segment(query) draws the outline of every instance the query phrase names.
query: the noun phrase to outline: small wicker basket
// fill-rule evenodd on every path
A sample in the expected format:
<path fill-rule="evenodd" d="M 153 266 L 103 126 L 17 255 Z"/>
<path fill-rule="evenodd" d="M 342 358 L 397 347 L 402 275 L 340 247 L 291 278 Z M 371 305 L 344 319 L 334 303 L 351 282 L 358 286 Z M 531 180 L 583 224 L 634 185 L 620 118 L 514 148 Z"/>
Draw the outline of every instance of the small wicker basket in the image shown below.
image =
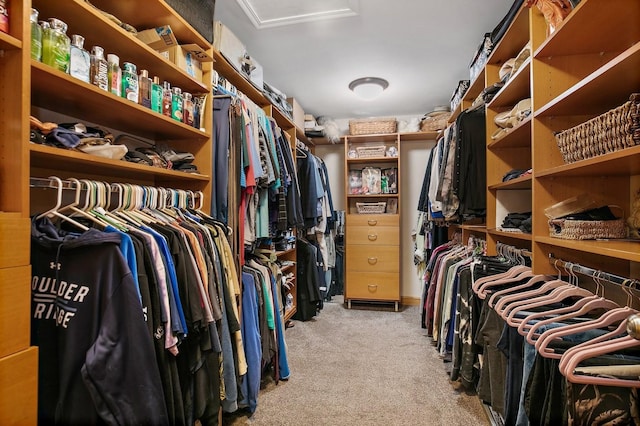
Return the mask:
<path fill-rule="evenodd" d="M 635 93 L 630 96 L 630 100 L 620 106 L 581 124 L 556 134 L 556 140 L 566 164 L 613 152 L 640 144 L 640 94 Z"/>
<path fill-rule="evenodd" d="M 386 202 L 378 202 L 374 203 L 356 203 L 357 213 L 360 214 L 381 214 L 385 213 L 386 207 Z"/>
<path fill-rule="evenodd" d="M 357 158 L 368 158 L 385 157 L 386 148 L 383 144 L 382 146 L 362 147 L 356 147 Z"/>
<path fill-rule="evenodd" d="M 370 119 L 355 119 L 349 121 L 349 129 L 350 135 L 384 134 L 395 133 L 397 130 L 397 123 L 396 118 L 374 118 Z"/>
<path fill-rule="evenodd" d="M 570 240 L 614 239 L 627 238 L 627 228 L 624 218 L 610 220 L 582 220 L 560 219 L 552 219 L 548 221 L 549 227 L 549 232 L 551 237 Z M 609 206 L 613 208 L 618 206 Z"/>

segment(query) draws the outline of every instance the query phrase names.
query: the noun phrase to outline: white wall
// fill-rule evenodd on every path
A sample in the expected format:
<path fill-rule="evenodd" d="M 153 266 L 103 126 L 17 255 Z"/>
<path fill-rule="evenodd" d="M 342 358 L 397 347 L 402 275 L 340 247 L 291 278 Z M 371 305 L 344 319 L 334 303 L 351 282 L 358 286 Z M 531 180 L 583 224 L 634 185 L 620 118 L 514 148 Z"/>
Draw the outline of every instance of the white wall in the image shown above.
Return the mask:
<path fill-rule="evenodd" d="M 413 263 L 413 244 L 411 233 L 417 221 L 417 205 L 422 185 L 425 170 L 431 148 L 435 145 L 435 141 L 423 141 L 401 142 L 401 203 L 401 243 L 402 273 L 401 294 L 402 298 L 421 298 L 421 287 L 417 277 L 416 267 Z M 344 190 L 345 186 L 344 175 L 344 145 L 341 143 L 333 145 L 320 145 L 315 148 L 315 154 L 324 160 L 327 167 L 335 209 L 344 210 Z"/>

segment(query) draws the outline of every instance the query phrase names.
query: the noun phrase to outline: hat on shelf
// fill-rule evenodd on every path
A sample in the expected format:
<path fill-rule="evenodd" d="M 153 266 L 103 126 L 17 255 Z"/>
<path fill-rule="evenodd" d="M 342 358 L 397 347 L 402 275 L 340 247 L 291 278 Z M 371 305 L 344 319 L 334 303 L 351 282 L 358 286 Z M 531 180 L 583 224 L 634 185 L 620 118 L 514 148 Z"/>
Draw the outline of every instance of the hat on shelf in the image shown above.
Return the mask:
<path fill-rule="evenodd" d="M 426 114 L 425 113 L 425 117 L 431 117 L 439 115 L 450 112 L 450 108 L 447 106 L 436 106 L 432 111 Z"/>

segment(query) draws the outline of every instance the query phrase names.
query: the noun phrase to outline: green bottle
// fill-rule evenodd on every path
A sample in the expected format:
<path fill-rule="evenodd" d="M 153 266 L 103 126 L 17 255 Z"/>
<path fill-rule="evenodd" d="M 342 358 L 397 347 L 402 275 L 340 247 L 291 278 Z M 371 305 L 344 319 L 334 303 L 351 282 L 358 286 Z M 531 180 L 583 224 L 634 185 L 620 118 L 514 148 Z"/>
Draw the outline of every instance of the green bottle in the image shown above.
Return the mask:
<path fill-rule="evenodd" d="M 42 61 L 42 28 L 38 22 L 38 11 L 32 7 L 30 16 L 31 38 L 31 58 L 38 61 Z"/>
<path fill-rule="evenodd" d="M 139 95 L 139 91 L 137 70 L 136 65 L 128 62 L 123 63 L 122 76 L 122 83 L 121 88 L 123 97 L 138 104 Z"/>
<path fill-rule="evenodd" d="M 181 89 L 177 87 L 173 87 L 172 100 L 171 117 L 175 120 L 181 122 L 183 121 L 183 98 Z"/>
<path fill-rule="evenodd" d="M 154 76 L 152 84 L 151 95 L 151 109 L 156 112 L 162 114 L 162 105 L 163 89 L 160 83 L 159 77 Z"/>
<path fill-rule="evenodd" d="M 66 34 L 67 28 L 67 24 L 60 20 L 55 18 L 49 18 L 50 28 L 45 37 L 43 32 L 42 58 L 42 62 L 63 72 L 68 73 L 70 54 L 70 39 Z"/>

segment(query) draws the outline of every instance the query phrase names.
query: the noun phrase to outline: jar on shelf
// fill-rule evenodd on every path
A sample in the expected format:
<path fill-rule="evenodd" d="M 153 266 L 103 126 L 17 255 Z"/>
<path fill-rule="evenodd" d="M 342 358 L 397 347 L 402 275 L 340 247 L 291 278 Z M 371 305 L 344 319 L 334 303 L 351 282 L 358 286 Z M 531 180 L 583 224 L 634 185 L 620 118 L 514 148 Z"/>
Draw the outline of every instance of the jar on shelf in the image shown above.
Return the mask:
<path fill-rule="evenodd" d="M 68 24 L 56 18 L 51 18 L 48 20 L 50 29 L 43 34 L 42 49 L 43 49 L 42 58 L 42 62 L 62 72 L 68 73 L 70 56 L 70 46 L 71 42 L 66 33 Z"/>
<path fill-rule="evenodd" d="M 42 61 L 42 28 L 38 22 L 38 17 L 39 13 L 37 9 L 31 8 L 30 19 L 31 41 L 31 58 L 38 61 Z"/>

